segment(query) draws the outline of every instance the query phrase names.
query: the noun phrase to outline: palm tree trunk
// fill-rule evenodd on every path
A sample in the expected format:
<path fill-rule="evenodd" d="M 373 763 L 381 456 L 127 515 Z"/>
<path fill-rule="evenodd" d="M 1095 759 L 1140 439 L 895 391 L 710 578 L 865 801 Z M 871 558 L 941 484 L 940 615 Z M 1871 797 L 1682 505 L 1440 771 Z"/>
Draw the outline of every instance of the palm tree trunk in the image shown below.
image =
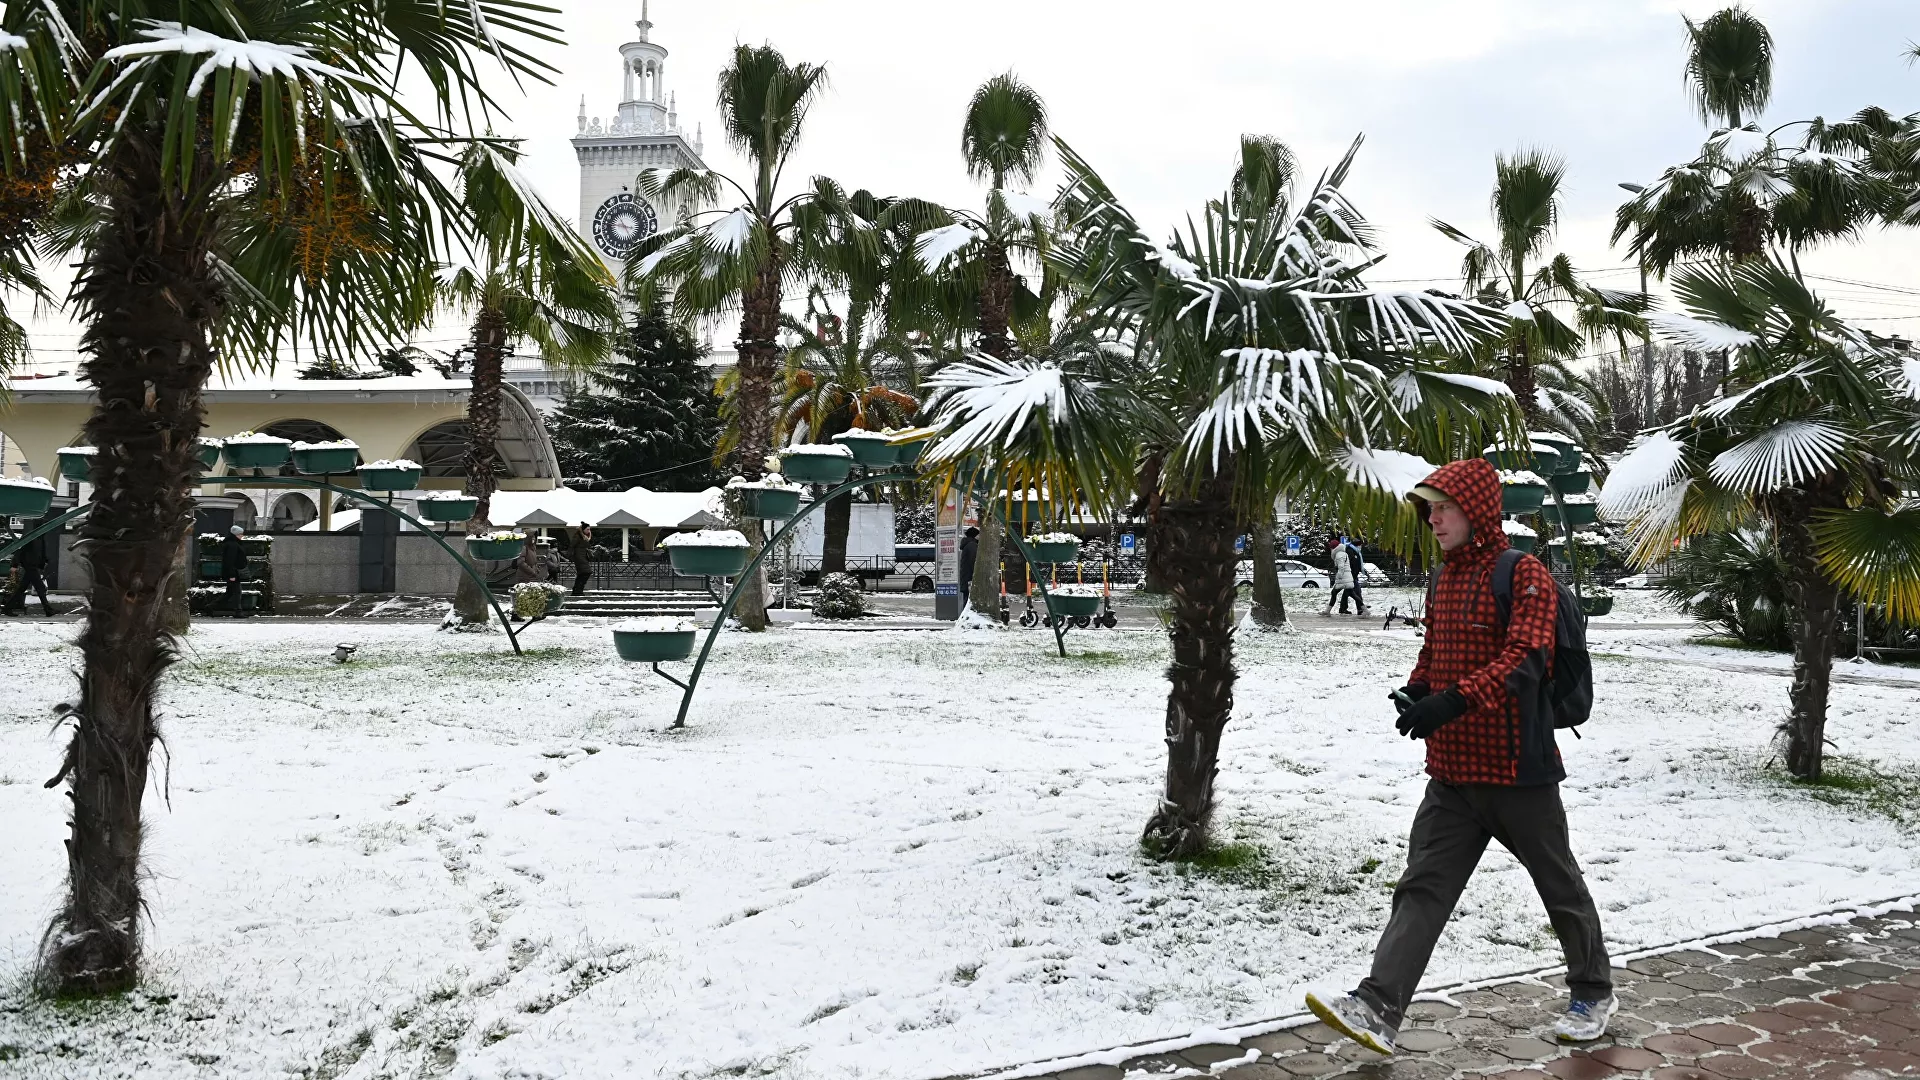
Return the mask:
<path fill-rule="evenodd" d="M 1277 574 L 1277 555 L 1274 542 L 1277 523 L 1271 512 L 1253 525 L 1249 547 L 1253 568 L 1252 619 L 1256 625 L 1266 628 L 1277 628 L 1285 626 L 1287 621 L 1283 590 Z"/>
<path fill-rule="evenodd" d="M 1014 276 L 1005 247 L 997 243 L 990 243 L 983 253 L 984 277 L 979 304 L 979 336 L 977 344 L 981 351 L 1000 360 L 1009 359 L 1013 352 L 1009 331 L 1014 285 Z"/>
<path fill-rule="evenodd" d="M 501 410 L 501 389 L 503 362 L 508 343 L 505 316 L 500 310 L 482 307 L 476 318 L 472 333 L 473 358 L 468 407 L 468 443 L 464 459 L 467 493 L 479 500 L 474 514 L 466 526 L 470 536 L 487 531 L 490 527 L 490 503 L 497 486 L 496 470 Z M 454 610 L 461 623 L 486 624 L 489 618 L 488 598 L 480 586 L 463 573 L 458 579 Z"/>
<path fill-rule="evenodd" d="M 990 500 L 983 500 L 980 506 L 978 524 L 980 532 L 972 577 L 969 588 L 969 605 L 973 610 L 996 620 L 1000 618 L 1001 584 L 1001 555 L 1005 537 L 1005 527 L 1000 515 Z"/>
<path fill-rule="evenodd" d="M 734 418 L 737 434 L 732 465 L 735 473 L 755 480 L 764 474 L 764 460 L 773 447 L 773 391 L 779 372 L 780 280 L 783 251 L 776 239 L 750 288 L 745 291 L 738 349 L 738 381 L 735 389 Z M 762 569 L 743 581 L 735 614 L 743 627 L 753 632 L 766 629 L 768 598 L 766 576 Z M 755 555 L 763 548 L 766 539 L 759 520 L 744 520 L 738 523 Z"/>
<path fill-rule="evenodd" d="M 81 546 L 92 576 L 86 625 L 79 640 L 84 663 L 72 738 L 58 779 L 66 779 L 71 808 L 68 895 L 43 940 L 39 974 L 43 988 L 58 995 L 122 992 L 135 984 L 140 953 L 142 806 L 151 747 L 158 736 L 152 701 L 159 678 L 176 657 L 163 621 L 177 554 L 191 533 L 197 438 L 203 423 L 202 391 L 214 363 L 209 331 L 225 309 L 224 289 L 208 258 L 220 225 L 206 205 L 169 193 L 160 166 L 160 140 L 135 133 L 95 173 L 105 195 L 105 221 L 75 288 L 86 322 L 83 370 L 98 399 L 84 432 L 96 448 L 94 510 L 81 530 Z M 190 191 L 208 191 L 214 186 L 203 154 Z"/>
<path fill-rule="evenodd" d="M 1518 401 L 1530 430 L 1538 426 L 1539 410 L 1537 399 L 1537 384 L 1531 360 L 1529 343 L 1523 335 L 1512 342 L 1508 360 L 1508 384 Z"/>
<path fill-rule="evenodd" d="M 852 493 L 846 493 L 829 500 L 824 510 L 824 528 L 821 573 L 845 573 L 847 569 L 847 558 L 852 500 Z"/>
<path fill-rule="evenodd" d="M 1234 681 L 1233 646 L 1237 524 L 1231 501 L 1231 476 L 1208 478 L 1191 498 L 1165 500 L 1149 529 L 1149 564 L 1158 564 L 1171 598 L 1169 632 L 1172 656 L 1168 674 L 1170 684 L 1166 713 L 1167 770 L 1163 798 L 1146 826 L 1142 841 L 1163 858 L 1189 858 L 1206 848 L 1221 735 L 1232 711 Z"/>
<path fill-rule="evenodd" d="M 1789 588 L 1796 612 L 1792 629 L 1795 669 L 1789 694 L 1790 712 L 1783 728 L 1788 773 L 1798 780 L 1815 781 L 1821 778 L 1832 663 L 1839 636 L 1840 591 L 1819 566 L 1810 525 L 1819 510 L 1844 507 L 1845 501 L 1838 480 L 1830 478 L 1804 489 L 1789 489 L 1766 499 L 1766 509 L 1777 527 L 1779 548 L 1789 571 Z"/>

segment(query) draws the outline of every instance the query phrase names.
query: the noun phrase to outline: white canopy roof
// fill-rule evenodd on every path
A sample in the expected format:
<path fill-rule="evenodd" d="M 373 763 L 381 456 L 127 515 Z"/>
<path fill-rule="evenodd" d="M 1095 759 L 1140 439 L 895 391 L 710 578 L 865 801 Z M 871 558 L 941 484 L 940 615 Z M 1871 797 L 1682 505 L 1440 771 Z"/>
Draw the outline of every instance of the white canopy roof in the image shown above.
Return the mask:
<path fill-rule="evenodd" d="M 721 491 L 718 487 L 699 492 L 654 492 L 639 486 L 618 492 L 585 492 L 563 487 L 548 491 L 497 491 L 492 498 L 489 521 L 496 526 L 555 527 L 557 522 L 573 526 L 583 522 L 596 527 L 642 527 L 688 529 L 710 528 L 723 524 L 718 512 Z"/>

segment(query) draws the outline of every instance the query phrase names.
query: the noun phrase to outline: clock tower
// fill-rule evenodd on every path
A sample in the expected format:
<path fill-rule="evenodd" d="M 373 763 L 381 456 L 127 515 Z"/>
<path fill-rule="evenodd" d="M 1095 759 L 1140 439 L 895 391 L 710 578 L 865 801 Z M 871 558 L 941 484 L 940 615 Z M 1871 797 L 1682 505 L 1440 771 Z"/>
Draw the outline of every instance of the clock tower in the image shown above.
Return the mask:
<path fill-rule="evenodd" d="M 655 232 L 671 228 L 702 208 L 685 200 L 658 206 L 639 192 L 635 177 L 647 168 L 706 168 L 701 156 L 703 139 L 697 129 L 691 140 L 680 127 L 674 97 L 665 89 L 664 68 L 669 51 L 650 39 L 653 24 L 648 17 L 648 0 L 644 0 L 637 39 L 620 46 L 624 95 L 616 113 L 605 120 L 588 117 L 584 96 L 581 101 L 577 135 L 571 140 L 581 169 L 579 227 L 586 239 L 617 273 L 628 254 Z"/>

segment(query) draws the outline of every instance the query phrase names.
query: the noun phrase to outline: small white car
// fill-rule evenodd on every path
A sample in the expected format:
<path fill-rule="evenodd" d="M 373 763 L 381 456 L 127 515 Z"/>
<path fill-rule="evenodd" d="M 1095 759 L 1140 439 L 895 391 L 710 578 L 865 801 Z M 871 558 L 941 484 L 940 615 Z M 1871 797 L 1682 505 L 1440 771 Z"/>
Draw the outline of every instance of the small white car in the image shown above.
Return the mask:
<path fill-rule="evenodd" d="M 1287 588 L 1322 589 L 1328 587 L 1328 573 L 1298 560 L 1280 559 L 1275 563 L 1281 586 Z M 1244 560 L 1239 563 L 1236 583 L 1243 586 L 1251 586 L 1253 578 L 1253 564 L 1251 560 Z"/>

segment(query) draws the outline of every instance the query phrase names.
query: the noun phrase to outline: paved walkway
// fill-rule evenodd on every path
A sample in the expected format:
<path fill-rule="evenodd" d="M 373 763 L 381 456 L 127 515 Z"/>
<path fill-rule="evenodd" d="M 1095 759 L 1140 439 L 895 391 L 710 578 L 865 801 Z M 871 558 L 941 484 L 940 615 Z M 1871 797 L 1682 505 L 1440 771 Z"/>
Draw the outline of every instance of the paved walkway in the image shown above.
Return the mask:
<path fill-rule="evenodd" d="M 1899 911 L 1876 918 L 1640 958 L 1615 971 L 1621 1007 L 1608 1038 L 1576 1048 L 1555 1044 L 1548 1033 L 1565 996 L 1559 976 L 1521 980 L 1448 995 L 1453 1003 L 1417 1002 L 1401 1035 L 1401 1053 L 1386 1060 L 1338 1038 L 1322 1024 L 1313 1023 L 1227 1045 L 1211 1045 L 1126 1061 L 1120 1066 L 1086 1066 L 1051 1074 L 1059 1080 L 1120 1080 L 1128 1072 L 1157 1076 L 1209 1074 L 1232 1080 L 1287 1080 L 1291 1077 L 1322 1077 L 1334 1080 L 1457 1080 L 1490 1076 L 1502 1080 L 1629 1080 L 1879 1080 L 1920 1076 L 1920 911 Z"/>

